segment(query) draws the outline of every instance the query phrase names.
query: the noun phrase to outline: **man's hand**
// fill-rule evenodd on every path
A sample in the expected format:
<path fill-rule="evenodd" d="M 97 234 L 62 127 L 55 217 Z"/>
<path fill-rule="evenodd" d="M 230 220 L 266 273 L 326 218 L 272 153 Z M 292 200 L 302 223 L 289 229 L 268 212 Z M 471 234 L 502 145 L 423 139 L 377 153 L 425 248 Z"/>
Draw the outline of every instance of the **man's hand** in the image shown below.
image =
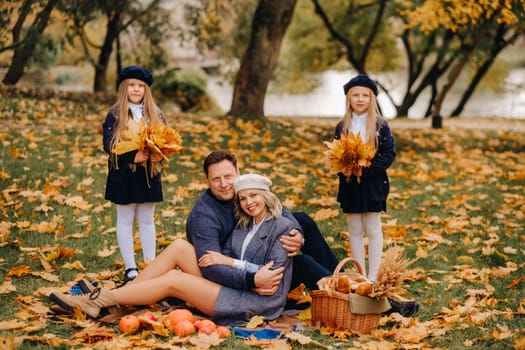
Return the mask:
<path fill-rule="evenodd" d="M 256 272 L 254 279 L 255 285 L 256 286 L 255 291 L 262 295 L 271 295 L 275 293 L 283 277 L 284 267 L 281 267 L 274 270 L 271 269 L 274 263 L 271 261 Z"/>
<path fill-rule="evenodd" d="M 281 235 L 280 241 L 283 246 L 283 248 L 289 252 L 288 256 L 295 256 L 298 254 L 304 243 L 304 239 L 301 233 L 297 229 L 292 229 L 289 235 Z"/>
<path fill-rule="evenodd" d="M 276 290 L 277 292 L 278 286 L 273 287 L 275 288 L 268 289 L 256 288 L 252 290 L 260 295 L 266 296 L 270 296 L 274 294 L 275 294 Z"/>

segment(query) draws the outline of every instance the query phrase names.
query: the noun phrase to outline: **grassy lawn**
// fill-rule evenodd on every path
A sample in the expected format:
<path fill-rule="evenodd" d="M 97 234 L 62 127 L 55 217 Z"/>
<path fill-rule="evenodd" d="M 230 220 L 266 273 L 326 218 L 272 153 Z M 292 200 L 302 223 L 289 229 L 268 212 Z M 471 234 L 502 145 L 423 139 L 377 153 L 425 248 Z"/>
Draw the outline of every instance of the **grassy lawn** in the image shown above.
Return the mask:
<path fill-rule="evenodd" d="M 321 347 L 317 343 L 339 349 L 525 349 L 525 243 L 525 131 L 481 129 L 477 127 L 480 119 L 472 121 L 472 127 L 450 127 L 439 130 L 424 128 L 396 128 L 396 120 L 391 123 L 396 142 L 397 158 L 389 173 L 392 184 L 387 213 L 383 215 L 385 246 L 398 245 L 404 247 L 406 258 L 415 258 L 413 279 L 406 283 L 411 297 L 421 303 L 420 313 L 414 318 L 382 317 L 380 327 L 370 335 L 326 334 L 304 322 L 300 332 L 305 336 L 303 343 L 293 340 L 273 344 L 274 348 L 310 349 Z M 106 156 L 101 147 L 101 124 L 108 106 L 90 94 L 82 98 L 47 96 L 40 98 L 18 93 L 0 95 L 0 295 L 3 305 L 0 309 L 0 347 L 23 341 L 18 347 L 39 349 L 96 347 L 133 348 L 191 348 L 191 344 L 174 344 L 172 335 L 164 336 L 147 331 L 138 336 L 121 336 L 117 327 L 105 323 L 94 329 L 93 322 L 52 317 L 48 312 L 50 302 L 47 297 L 51 289 L 64 286 L 77 278 L 122 277 L 122 266 L 114 232 L 115 208 L 103 198 L 106 175 Z M 156 220 L 159 251 L 176 237 L 185 237 L 185 220 L 194 202 L 205 187 L 201 161 L 213 149 L 228 148 L 238 155 L 242 172 L 258 172 L 273 178 L 273 190 L 291 211 L 304 211 L 315 218 L 329 243 L 340 259 L 348 255 L 348 242 L 345 221 L 336 202 L 337 178 L 329 169 L 323 155 L 335 124 L 314 120 L 273 118 L 264 126 L 212 116 L 168 113 L 169 124 L 182 133 L 185 151 L 171 159 L 163 176 L 164 201 L 156 206 Z M 219 347 L 245 349 L 254 348 L 239 337 L 229 337 Z M 116 337 L 111 344 L 107 343 L 113 331 Z"/>

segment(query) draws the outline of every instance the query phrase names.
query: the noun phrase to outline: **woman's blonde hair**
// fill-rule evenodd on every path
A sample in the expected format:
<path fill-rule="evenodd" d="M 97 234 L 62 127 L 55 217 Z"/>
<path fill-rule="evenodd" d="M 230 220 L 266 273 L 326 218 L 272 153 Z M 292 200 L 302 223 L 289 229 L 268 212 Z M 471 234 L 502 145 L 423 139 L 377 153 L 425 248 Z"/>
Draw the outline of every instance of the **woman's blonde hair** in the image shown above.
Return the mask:
<path fill-rule="evenodd" d="M 276 219 L 282 215 L 282 206 L 279 200 L 275 194 L 269 191 L 261 190 L 254 189 L 249 191 L 255 191 L 260 194 L 263 198 L 267 209 L 266 220 Z M 252 219 L 253 218 L 241 209 L 239 197 L 240 196 L 236 195 L 234 213 L 236 219 L 240 227 L 246 229 L 249 225 Z"/>
<path fill-rule="evenodd" d="M 117 102 L 111 107 L 115 116 L 116 121 L 112 138 L 110 144 L 112 150 L 119 141 L 121 133 L 126 129 L 128 120 L 130 118 L 127 93 L 129 83 L 129 79 L 123 80 L 119 86 L 117 97 Z M 147 84 L 145 84 L 145 89 L 143 101 L 144 105 L 144 114 L 146 125 L 154 127 L 161 123 L 165 123 L 165 119 L 162 114 L 159 108 L 155 103 L 150 88 Z"/>
<path fill-rule="evenodd" d="M 377 104 L 377 100 L 375 95 L 371 89 L 367 88 L 370 95 L 370 103 L 369 107 L 367 111 L 367 125 L 366 140 L 363 140 L 363 142 L 368 143 L 374 142 L 375 147 L 377 148 L 378 138 L 377 132 L 380 119 L 382 118 L 380 114 L 379 109 Z M 351 94 L 352 88 L 346 93 L 346 110 L 345 114 L 343 118 L 343 123 L 342 134 L 347 135 L 351 124 L 353 111 L 351 105 Z"/>

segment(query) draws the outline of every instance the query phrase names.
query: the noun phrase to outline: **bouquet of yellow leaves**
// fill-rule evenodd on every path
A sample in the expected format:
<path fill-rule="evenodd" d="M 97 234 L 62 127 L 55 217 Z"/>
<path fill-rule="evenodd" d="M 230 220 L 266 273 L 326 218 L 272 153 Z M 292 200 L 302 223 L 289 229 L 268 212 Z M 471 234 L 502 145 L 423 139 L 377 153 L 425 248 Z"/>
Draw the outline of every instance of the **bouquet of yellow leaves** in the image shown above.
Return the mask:
<path fill-rule="evenodd" d="M 182 139 L 179 133 L 173 129 L 163 124 L 145 127 L 144 117 L 138 123 L 134 122 L 129 122 L 126 129 L 121 134 L 121 139 L 113 148 L 112 152 L 118 155 L 135 150 L 141 151 L 145 149 L 149 149 L 151 162 L 150 176 L 158 175 L 162 171 L 162 166 L 159 161 L 155 161 L 155 159 L 162 159 L 168 161 L 168 157 L 172 154 L 176 154 L 183 150 Z M 147 164 L 142 165 L 147 166 Z"/>
<path fill-rule="evenodd" d="M 139 122 L 130 121 L 127 125 L 127 128 L 121 132 L 120 136 L 120 140 L 115 146 L 112 151 L 113 154 L 120 155 L 134 150 L 138 150 L 140 151 L 144 149 L 146 133 L 145 130 L 145 122 L 143 117 Z"/>
<path fill-rule="evenodd" d="M 341 173 L 346 174 L 346 181 L 349 182 L 351 175 L 357 176 L 357 181 L 360 182 L 360 178 L 362 174 L 362 168 L 371 166 L 371 160 L 374 156 L 376 151 L 373 144 L 363 142 L 359 134 L 355 135 L 352 132 L 347 135 L 341 135 L 340 139 L 336 139 L 331 142 L 326 141 L 324 142 L 328 149 L 324 153 L 328 160 L 330 168 L 331 168 L 337 173 Z"/>
<path fill-rule="evenodd" d="M 183 150 L 182 143 L 182 139 L 179 133 L 173 129 L 163 124 L 161 124 L 155 127 L 150 127 L 146 129 L 146 135 L 145 139 L 146 145 L 149 148 L 150 154 L 158 156 L 167 161 L 170 155 L 179 153 Z M 152 162 L 152 177 L 160 172 L 162 168 L 160 162 Z M 154 156 L 153 158 L 159 158 Z"/>

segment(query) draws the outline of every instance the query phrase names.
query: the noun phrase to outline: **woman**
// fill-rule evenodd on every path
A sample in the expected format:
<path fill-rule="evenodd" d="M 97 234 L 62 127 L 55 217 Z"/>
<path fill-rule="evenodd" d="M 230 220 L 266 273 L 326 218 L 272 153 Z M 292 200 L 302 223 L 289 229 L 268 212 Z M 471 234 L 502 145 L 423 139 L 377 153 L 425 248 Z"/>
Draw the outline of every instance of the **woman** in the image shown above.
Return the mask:
<path fill-rule="evenodd" d="M 230 266 L 237 269 L 243 261 L 262 266 L 272 262 L 274 268 L 285 267 L 283 278 L 272 295 L 261 295 L 252 290 L 235 289 L 219 285 L 202 277 L 193 246 L 185 240 L 179 239 L 171 244 L 132 282 L 120 288 L 110 290 L 106 288 L 96 289 L 89 294 L 74 296 L 57 293 L 51 293 L 50 298 L 64 309 L 72 311 L 78 306 L 91 317 L 98 317 L 101 309 L 116 305 L 148 305 L 169 297 L 176 297 L 189 303 L 219 323 L 230 323 L 234 321 L 246 321 L 256 314 L 269 320 L 277 318 L 283 311 L 291 280 L 291 260 L 279 240 L 280 235 L 289 233 L 293 226 L 289 220 L 281 216 L 281 205 L 275 195 L 270 192 L 271 181 L 267 178 L 256 174 L 238 176 L 234 183 L 236 198 L 238 224 L 230 238 L 226 250 L 222 253 L 229 254 L 238 261 Z M 202 257 L 200 262 L 201 266 L 210 266 L 217 263 L 213 259 L 218 255 L 211 253 Z"/>

